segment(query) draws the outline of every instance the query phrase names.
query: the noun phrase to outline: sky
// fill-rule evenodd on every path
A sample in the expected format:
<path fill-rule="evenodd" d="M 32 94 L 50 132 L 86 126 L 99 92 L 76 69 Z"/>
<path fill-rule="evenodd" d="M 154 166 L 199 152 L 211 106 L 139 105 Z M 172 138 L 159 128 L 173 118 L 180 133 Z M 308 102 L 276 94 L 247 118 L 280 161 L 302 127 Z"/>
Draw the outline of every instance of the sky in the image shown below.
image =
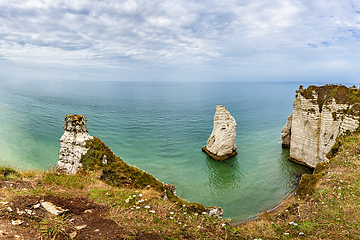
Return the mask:
<path fill-rule="evenodd" d="M 86 0 L 0 0 L 0 81 L 28 80 L 53 80 L 136 81 L 276 81 L 360 82 L 360 1 L 354 0 L 215 0 Z"/>

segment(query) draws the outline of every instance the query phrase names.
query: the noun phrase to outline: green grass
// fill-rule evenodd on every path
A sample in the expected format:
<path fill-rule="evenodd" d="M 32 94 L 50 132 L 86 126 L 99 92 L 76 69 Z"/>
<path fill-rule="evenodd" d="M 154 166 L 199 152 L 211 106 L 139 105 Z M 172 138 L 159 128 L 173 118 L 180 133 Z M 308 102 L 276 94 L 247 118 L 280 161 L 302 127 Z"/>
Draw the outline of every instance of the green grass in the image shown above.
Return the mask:
<path fill-rule="evenodd" d="M 95 183 L 94 179 L 92 179 L 88 176 L 79 174 L 80 175 L 71 175 L 59 174 L 55 172 L 51 172 L 49 173 L 45 173 L 41 179 L 39 179 L 39 183 L 42 183 L 55 185 L 60 186 L 65 188 L 69 188 L 84 189 L 85 187 Z"/>

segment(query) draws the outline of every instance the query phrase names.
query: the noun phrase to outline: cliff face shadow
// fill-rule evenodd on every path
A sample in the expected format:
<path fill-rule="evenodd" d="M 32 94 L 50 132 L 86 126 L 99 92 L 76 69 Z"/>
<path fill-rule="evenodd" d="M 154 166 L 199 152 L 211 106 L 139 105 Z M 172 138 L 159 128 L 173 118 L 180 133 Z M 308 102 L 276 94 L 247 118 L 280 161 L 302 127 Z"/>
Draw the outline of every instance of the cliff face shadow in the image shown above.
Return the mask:
<path fill-rule="evenodd" d="M 302 175 L 305 173 L 310 175 L 313 171 L 312 169 L 306 166 L 290 161 L 289 158 L 290 149 L 282 147 L 282 151 L 278 161 L 279 161 L 280 169 L 280 174 L 284 176 L 283 179 L 288 179 L 284 184 L 288 186 L 290 189 L 295 190 L 299 183 Z"/>
<path fill-rule="evenodd" d="M 209 175 L 209 183 L 210 187 L 214 189 L 216 193 L 220 193 L 225 192 L 230 189 L 234 188 L 237 182 L 241 181 L 242 176 L 240 175 L 239 166 L 238 160 L 236 156 L 233 157 L 224 161 L 219 162 L 214 160 L 207 155 L 205 161 Z"/>

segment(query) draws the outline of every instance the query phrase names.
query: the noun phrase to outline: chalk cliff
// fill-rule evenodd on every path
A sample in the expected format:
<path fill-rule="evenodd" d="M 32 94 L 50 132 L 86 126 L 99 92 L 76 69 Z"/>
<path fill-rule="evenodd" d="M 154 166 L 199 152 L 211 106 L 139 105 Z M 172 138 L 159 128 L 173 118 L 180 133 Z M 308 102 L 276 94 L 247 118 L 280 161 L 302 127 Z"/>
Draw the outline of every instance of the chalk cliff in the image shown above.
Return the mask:
<path fill-rule="evenodd" d="M 236 144 L 236 128 L 237 124 L 234 118 L 226 108 L 221 105 L 218 105 L 215 112 L 213 126 L 213 130 L 208 140 L 207 139 L 207 144 L 202 150 L 208 154 L 212 158 L 218 161 L 222 161 L 227 159 L 237 154 L 236 149 L 237 149 Z"/>
<path fill-rule="evenodd" d="M 360 105 L 360 92 L 356 87 L 348 88 L 340 85 L 326 85 L 321 87 L 313 86 L 309 86 L 306 90 L 301 86 L 296 92 L 295 98 L 293 104 L 293 112 L 289 117 L 286 124 L 281 131 L 282 143 L 283 147 L 290 147 L 290 154 L 289 159 L 298 163 L 314 168 L 318 162 L 322 162 L 327 160 L 326 155 L 334 145 L 338 137 L 348 131 L 353 132 L 359 127 Z"/>
<path fill-rule="evenodd" d="M 60 149 L 59 154 L 58 169 L 65 172 L 69 174 L 75 174 L 78 170 L 82 166 L 80 162 L 81 156 L 87 152 L 88 148 L 85 147 L 86 141 L 93 138 L 93 137 L 88 134 L 88 130 L 86 124 L 87 120 L 85 116 L 76 114 L 74 115 L 66 115 L 65 122 L 62 129 L 66 130 L 60 139 Z"/>

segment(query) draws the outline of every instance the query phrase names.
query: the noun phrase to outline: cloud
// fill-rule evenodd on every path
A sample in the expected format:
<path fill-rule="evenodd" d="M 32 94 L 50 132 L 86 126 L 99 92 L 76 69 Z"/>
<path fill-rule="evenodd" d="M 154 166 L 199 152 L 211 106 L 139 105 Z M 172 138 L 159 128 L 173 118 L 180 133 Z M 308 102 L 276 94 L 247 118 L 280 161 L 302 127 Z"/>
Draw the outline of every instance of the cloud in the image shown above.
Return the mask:
<path fill-rule="evenodd" d="M 107 0 L 80 0 L 76 1 L 60 0 L 22 0 L 16 1 L 0 0 L 0 49 L 1 59 L 23 64 L 57 64 L 67 66 L 77 66 L 100 67 L 130 71 L 145 71 L 156 68 L 159 72 L 166 69 L 189 72 L 200 71 L 232 71 L 237 68 L 243 69 L 250 64 L 252 68 L 261 67 L 274 67 L 289 63 L 302 64 L 311 61 L 315 62 L 341 60 L 347 62 L 358 61 L 360 33 L 360 4 L 355 1 L 320 0 L 316 1 L 271 0 L 239 1 L 231 0 L 217 1 L 177 0 L 163 1 L 127 0 L 123 1 Z"/>

